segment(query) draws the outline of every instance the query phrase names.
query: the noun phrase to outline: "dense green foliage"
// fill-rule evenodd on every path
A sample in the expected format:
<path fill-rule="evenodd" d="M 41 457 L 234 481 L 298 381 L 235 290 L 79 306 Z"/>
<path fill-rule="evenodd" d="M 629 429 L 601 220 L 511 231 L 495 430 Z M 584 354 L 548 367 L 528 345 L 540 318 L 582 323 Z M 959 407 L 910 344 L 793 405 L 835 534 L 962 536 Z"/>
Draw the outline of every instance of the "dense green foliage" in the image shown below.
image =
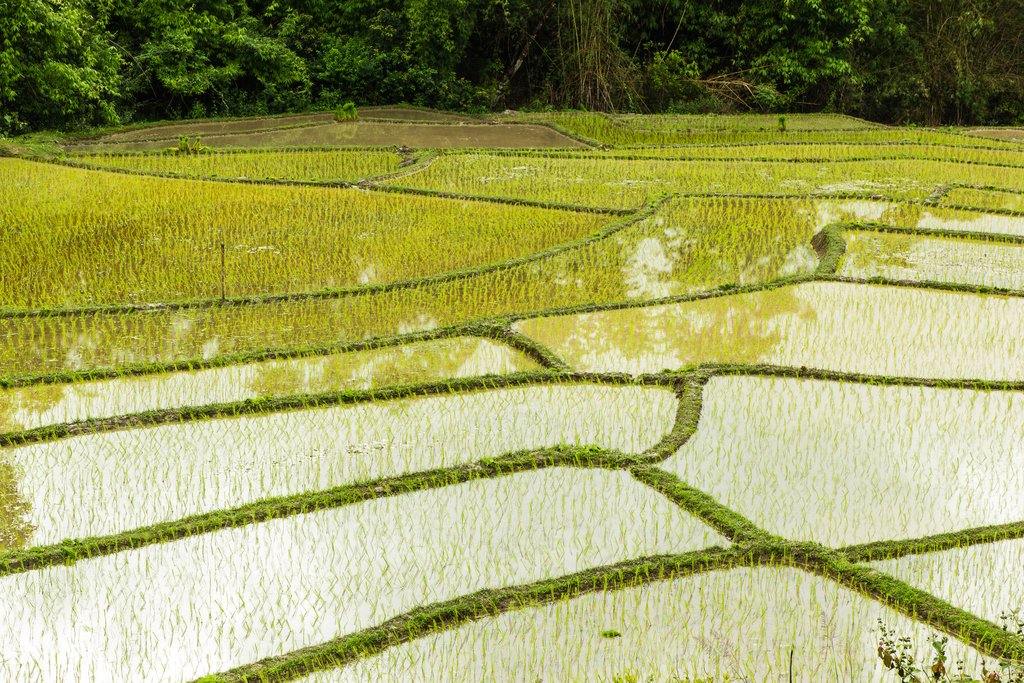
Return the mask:
<path fill-rule="evenodd" d="M 643 111 L 838 111 L 884 121 L 928 123 L 1019 123 L 1024 117 L 1024 0 L 440 0 L 46 0 L 4 0 L 0 20 L 0 131 L 63 128 L 146 119 L 280 112 L 301 109 L 402 102 L 469 111 L 509 107 L 544 106 Z"/>

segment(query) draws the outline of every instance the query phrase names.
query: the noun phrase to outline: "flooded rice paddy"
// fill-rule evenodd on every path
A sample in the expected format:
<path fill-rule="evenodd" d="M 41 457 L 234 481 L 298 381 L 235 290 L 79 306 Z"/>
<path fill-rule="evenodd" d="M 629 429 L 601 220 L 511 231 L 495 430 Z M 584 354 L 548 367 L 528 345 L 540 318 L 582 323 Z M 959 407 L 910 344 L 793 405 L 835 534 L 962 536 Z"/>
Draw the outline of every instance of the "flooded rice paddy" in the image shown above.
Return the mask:
<path fill-rule="evenodd" d="M 535 581 L 639 556 L 698 549 L 723 542 L 721 537 L 625 473 L 560 469 L 471 482 L 456 487 L 420 492 L 215 533 L 46 570 L 0 578 L 0 595 L 7 616 L 0 627 L 0 645 L 5 653 L 0 669 L 8 680 L 182 680 L 318 642 L 379 623 L 422 604 L 442 601 L 478 590 Z"/>
<path fill-rule="evenodd" d="M 564 445 L 587 446 L 638 453 L 651 447 L 671 429 L 677 409 L 673 392 L 653 387 L 608 387 L 583 385 L 526 387 L 198 421 L 88 435 L 0 451 L 0 461 L 12 469 L 18 482 L 17 490 L 27 509 L 19 523 L 35 530 L 24 540 L 27 545 L 50 544 L 69 538 L 110 534 L 277 496 L 297 494 L 420 471 L 454 466 L 503 455 L 507 452 Z"/>
<path fill-rule="evenodd" d="M 1024 393 L 763 377 L 715 377 L 705 386 L 703 408 L 695 435 L 661 466 L 775 535 L 838 547 L 869 542 L 934 535 L 949 531 L 1019 521 L 1024 517 L 1024 499 L 1014 494 L 1024 486 L 1024 434 L 1016 427 L 1024 422 Z M 975 486 L 984 481 L 983 493 Z"/>
<path fill-rule="evenodd" d="M 767 364 L 855 373 L 923 377 L 1004 380 L 1024 380 L 1024 300 L 967 293 L 846 283 L 814 282 L 743 294 L 725 295 L 682 303 L 530 319 L 515 324 L 520 332 L 551 348 L 575 367 L 592 372 L 626 371 L 636 374 L 676 370 L 707 363 Z M 969 326 L 956 323 L 966 316 L 973 322 Z"/>
<path fill-rule="evenodd" d="M 868 278 L 879 277 L 897 280 L 950 282 L 1018 290 L 1024 288 L 1024 244 L 1011 244 L 951 238 L 933 238 L 916 235 L 869 232 L 847 232 L 846 236 L 847 248 L 839 273 L 853 278 Z"/>
<path fill-rule="evenodd" d="M 1024 666 L 1024 629 L 1000 618 L 1024 607 L 1024 298 L 1024 148 L 1013 136 L 888 127 L 834 115 L 790 115 L 784 132 L 774 116 L 607 115 L 587 112 L 513 112 L 477 117 L 400 106 L 360 109 L 359 121 L 335 122 L 332 113 L 165 123 L 67 141 L 52 158 L 0 160 L 0 681 L 377 682 L 900 682 L 877 654 L 883 627 L 926 669 L 945 635 L 950 671 L 960 658 L 976 678 L 984 665 Z M 182 134 L 216 149 L 188 155 L 168 152 Z"/>
<path fill-rule="evenodd" d="M 1024 603 L 1024 582 L 1018 580 L 1024 569 L 1024 540 L 1009 540 L 958 548 L 874 563 L 875 567 L 931 592 L 954 605 L 994 621 L 1001 615 Z"/>
<path fill-rule="evenodd" d="M 33 429 L 57 424 L 199 405 L 239 402 L 249 399 L 283 397 L 301 394 L 316 394 L 489 375 L 496 375 L 540 369 L 539 364 L 522 353 L 487 339 L 460 337 L 413 343 L 386 348 L 231 365 L 201 370 L 119 377 L 111 379 L 70 383 L 37 384 L 0 390 L 0 432 Z"/>
<path fill-rule="evenodd" d="M 640 680 L 788 681 L 791 650 L 800 681 L 856 680 L 881 683 L 892 679 L 874 653 L 877 646 L 872 631 L 879 617 L 897 625 L 912 638 L 915 652 L 925 655 L 931 647 L 926 629 L 876 603 L 826 580 L 794 569 L 763 568 L 735 569 L 610 592 L 601 592 L 547 606 L 516 611 L 398 646 L 347 668 L 301 678 L 302 683 L 353 683 L 372 680 L 436 681 L 507 680 L 609 681 L 635 675 Z M 952 644 L 951 655 L 977 664 L 981 657 L 960 643 Z M 581 676 L 580 662 L 587 662 L 587 673 Z M 613 637 L 601 636 L 610 630 L 620 634 Z"/>

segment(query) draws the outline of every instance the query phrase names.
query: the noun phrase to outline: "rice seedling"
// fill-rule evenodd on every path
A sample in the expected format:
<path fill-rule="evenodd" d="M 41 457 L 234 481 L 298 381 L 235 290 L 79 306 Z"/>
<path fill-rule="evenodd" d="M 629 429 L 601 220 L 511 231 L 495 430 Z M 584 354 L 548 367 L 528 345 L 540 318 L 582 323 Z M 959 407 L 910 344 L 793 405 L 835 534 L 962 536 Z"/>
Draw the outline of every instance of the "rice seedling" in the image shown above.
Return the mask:
<path fill-rule="evenodd" d="M 436 328 L 479 319 L 562 306 L 644 299 L 711 289 L 730 283 L 750 283 L 811 271 L 818 264 L 808 242 L 821 227 L 821 206 L 801 200 L 690 199 L 671 201 L 653 215 L 606 238 L 537 261 L 464 279 L 337 299 L 272 302 L 256 306 L 238 306 L 68 317 L 0 318 L 0 336 L 10 341 L 0 346 L 0 375 L 64 370 L 209 357 L 269 347 L 313 345 Z"/>
<path fill-rule="evenodd" d="M 174 155 L 139 152 L 95 152 L 78 154 L 69 158 L 71 162 L 110 168 L 201 177 L 318 181 L 354 181 L 393 172 L 399 161 L 399 156 L 385 150 L 303 149 L 277 150 L 214 150 L 198 155 Z M 711 160 L 813 162 L 915 160 L 953 161 L 985 165 L 1024 167 L 1024 150 L 996 150 L 952 145 L 892 144 L 792 144 L 771 144 L 625 148 L 597 152 L 586 150 L 544 154 L 545 158 L 613 160 L 620 159 Z"/>
<path fill-rule="evenodd" d="M 932 207 L 922 211 L 919 219 L 913 227 L 935 230 L 941 230 L 998 234 L 1018 236 L 1024 236 L 1024 216 L 1014 216 L 991 214 L 987 214 L 979 212 L 937 207 Z"/>
<path fill-rule="evenodd" d="M 619 159 L 597 156 L 555 158 L 532 155 L 466 153 L 443 155 L 423 170 L 389 181 L 390 185 L 437 191 L 452 191 L 476 197 L 503 197 L 535 201 L 553 201 L 582 206 L 621 208 L 636 207 L 660 193 L 805 195 L 809 194 L 854 195 L 869 198 L 925 200 L 938 186 L 952 183 L 986 185 L 1012 190 L 1024 190 L 1024 179 L 1019 168 L 931 160 L 895 159 L 868 161 L 795 162 L 697 159 Z"/>
<path fill-rule="evenodd" d="M 975 128 L 970 130 L 969 135 L 984 138 L 1005 140 L 1018 143 L 1024 142 L 1024 132 L 1019 128 L 1007 127 L 1001 128 Z"/>
<path fill-rule="evenodd" d="M 349 101 L 335 109 L 334 114 L 334 120 L 337 122 L 357 120 L 359 117 L 357 109 L 353 102 Z"/>
<path fill-rule="evenodd" d="M 549 680 L 611 682 L 615 676 L 632 675 L 639 681 L 789 681 L 791 649 L 793 681 L 855 680 L 885 683 L 890 676 L 875 656 L 875 622 L 882 616 L 912 637 L 912 650 L 922 655 L 931 648 L 928 629 L 825 579 L 788 568 L 764 567 L 733 569 L 583 596 L 550 605 L 517 610 L 397 646 L 344 667 L 300 678 L 301 683 L 351 683 L 369 680 L 407 680 L 449 682 L 472 680 L 532 681 Z M 982 658 L 958 642 L 950 643 L 949 654 L 977 663 Z M 613 625 L 622 636 L 611 640 L 601 637 L 602 628 Z"/>
<path fill-rule="evenodd" d="M 745 160 L 814 161 L 825 163 L 840 161 L 900 159 L 928 159 L 994 165 L 1024 166 L 1024 151 L 1012 149 L 992 149 L 961 145 L 950 142 L 943 143 L 891 142 L 875 142 L 867 141 L 858 143 L 792 142 L 768 144 L 764 143 L 730 143 L 706 145 L 651 146 L 614 148 L 592 154 L 605 158 L 721 159 Z M 580 155 L 580 151 L 565 154 Z"/>
<path fill-rule="evenodd" d="M 784 132 L 807 131 L 839 131 L 846 132 L 870 129 L 884 129 L 885 127 L 866 120 L 844 115 L 816 114 L 788 114 L 784 116 L 748 113 L 727 115 L 695 115 L 673 114 L 635 115 L 629 114 L 614 116 L 613 120 L 632 129 L 641 130 L 720 130 L 739 131 L 750 130 L 757 131 L 780 130 Z"/>
<path fill-rule="evenodd" d="M 185 680 L 365 628 L 424 604 L 452 598 L 477 590 L 534 581 L 637 556 L 695 549 L 722 542 L 720 537 L 623 472 L 569 469 L 526 473 L 368 502 L 155 545 L 63 567 L 0 578 L 0 598 L 8 617 L 0 622 L 1 672 L 7 680 Z"/>
<path fill-rule="evenodd" d="M 367 119 L 358 121 L 275 127 L 247 132 L 233 132 L 204 136 L 204 144 L 216 149 L 235 148 L 277 148 L 323 146 L 382 147 L 394 145 L 421 148 L 563 148 L 584 147 L 582 143 L 547 126 L 455 122 L 387 121 Z M 74 145 L 68 149 L 75 152 L 150 151 L 161 150 L 168 146 L 168 138 L 148 138 L 137 140 L 116 140 Z"/>
<path fill-rule="evenodd" d="M 22 547 L 26 544 L 33 533 L 34 528 L 28 518 L 29 510 L 29 504 L 20 494 L 18 487 L 18 473 L 5 456 L 0 456 L 0 550 Z"/>
<path fill-rule="evenodd" d="M 533 114 L 516 114 L 514 120 L 551 124 L 568 133 L 601 144 L 616 146 L 651 146 L 681 144 L 703 145 L 720 144 L 809 142 L 824 143 L 872 142 L 876 143 L 909 142 L 978 146 L 1000 149 L 1019 149 L 1019 145 L 1003 140 L 930 129 L 895 128 L 876 126 L 866 121 L 845 117 L 787 115 L 787 130 L 780 131 L 776 117 L 751 115 L 703 117 L 693 116 L 608 116 L 596 113 L 546 112 Z"/>
<path fill-rule="evenodd" d="M 1024 194 L 1017 192 L 1012 192 L 961 187 L 952 189 L 944 195 L 941 203 L 958 206 L 973 206 L 988 209 L 1004 210 L 1018 212 L 1024 212 Z"/>
<path fill-rule="evenodd" d="M 814 234 L 831 223 L 866 220 L 900 226 L 934 225 L 944 210 L 874 201 L 734 198 L 683 198 L 666 203 L 655 214 L 602 239 L 533 262 L 461 279 L 336 299 L 270 302 L 255 306 L 236 306 L 67 317 L 0 318 L 0 362 L 0 376 L 207 358 L 274 347 L 316 346 L 334 342 L 413 332 L 494 317 L 557 308 L 698 293 L 729 285 L 751 285 L 786 276 L 810 275 L 819 264 L 809 242 Z M 973 227 L 995 231 L 999 225 L 982 216 Z"/>
<path fill-rule="evenodd" d="M 516 323 L 516 329 L 553 350 L 575 368 L 591 371 L 655 372 L 706 363 L 766 364 L 884 375 L 946 378 L 1023 379 L 1024 301 L 1017 298 L 997 298 L 968 293 L 841 283 L 814 282 L 774 289 L 715 297 L 675 304 L 530 319 Z M 957 324 L 968 318 L 972 325 Z"/>
<path fill-rule="evenodd" d="M 1019 584 L 1024 421 L 1024 146 L 943 130 L 885 128 L 842 116 L 606 116 L 555 112 L 496 117 L 501 124 L 412 108 L 360 108 L 358 120 L 330 123 L 331 113 L 234 121 L 197 121 L 116 132 L 69 148 L 67 164 L 0 159 L 0 680 L 893 680 L 878 653 L 878 620 L 887 627 L 881 653 L 927 661 L 1024 659 L 1024 641 L 991 622 L 1023 598 Z M 309 148 L 310 145 L 556 147 L 411 155 L 410 150 Z M 148 154 L 116 150 L 167 147 L 183 136 L 214 148 L 195 154 Z"/>

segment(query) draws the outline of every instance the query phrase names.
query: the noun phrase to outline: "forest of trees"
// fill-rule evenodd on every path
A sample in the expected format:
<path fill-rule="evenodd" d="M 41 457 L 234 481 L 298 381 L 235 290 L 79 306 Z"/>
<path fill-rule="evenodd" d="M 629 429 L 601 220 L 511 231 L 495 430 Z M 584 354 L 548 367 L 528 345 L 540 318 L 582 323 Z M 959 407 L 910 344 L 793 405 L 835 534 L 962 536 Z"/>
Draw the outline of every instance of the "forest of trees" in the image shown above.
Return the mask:
<path fill-rule="evenodd" d="M 333 107 L 348 101 L 363 105 L 403 102 L 464 111 L 541 107 L 650 112 L 836 111 L 880 121 L 928 124 L 1015 124 L 1024 120 L 1024 0 L 0 0 L 0 133 L 79 128 L 150 119 L 269 113 Z"/>

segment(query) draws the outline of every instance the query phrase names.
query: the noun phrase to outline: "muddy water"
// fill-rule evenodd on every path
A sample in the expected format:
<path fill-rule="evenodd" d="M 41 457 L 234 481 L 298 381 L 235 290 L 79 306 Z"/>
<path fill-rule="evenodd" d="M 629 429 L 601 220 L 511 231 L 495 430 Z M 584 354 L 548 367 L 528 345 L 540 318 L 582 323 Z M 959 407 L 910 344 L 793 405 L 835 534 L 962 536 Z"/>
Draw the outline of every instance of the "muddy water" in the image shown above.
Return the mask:
<path fill-rule="evenodd" d="M 57 681 L 176 681 L 187 680 L 334 638 L 381 622 L 420 605 L 447 600 L 482 589 L 526 583 L 644 555 L 680 552 L 725 543 L 724 539 L 624 472 L 559 469 L 484 480 L 239 528 L 0 579 L 0 652 L 0 679 L 27 683 Z"/>
<path fill-rule="evenodd" d="M 382 106 L 359 108 L 358 113 L 360 119 L 376 119 L 409 121 L 416 122 L 442 122 L 473 121 L 472 117 L 447 112 L 407 107 L 393 107 Z"/>
<path fill-rule="evenodd" d="M 355 122 L 330 123 L 292 128 L 273 128 L 245 133 L 230 133 L 204 136 L 201 143 L 212 148 L 241 147 L 249 148 L 315 146 L 404 146 L 414 148 L 465 148 L 469 147 L 494 148 L 586 147 L 581 143 L 543 125 L 533 125 L 462 123 L 396 123 L 381 121 L 364 120 Z M 177 145 L 177 137 L 169 137 L 153 140 L 117 141 L 106 144 L 74 147 L 77 151 L 156 150 Z"/>
<path fill-rule="evenodd" d="M 1006 140 L 1014 142 L 1024 142 L 1024 128 L 991 128 L 987 129 L 973 129 L 970 134 L 987 138 Z"/>
<path fill-rule="evenodd" d="M 180 135 L 197 136 L 252 132 L 284 127 L 333 121 L 333 112 L 316 113 L 290 116 L 187 122 L 168 125 L 157 125 L 129 131 L 113 133 L 99 138 L 95 143 L 122 142 L 156 139 L 175 139 Z"/>
<path fill-rule="evenodd" d="M 117 132 L 102 136 L 89 144 L 160 139 L 171 139 L 179 135 L 197 136 L 245 133 L 264 131 L 278 128 L 321 123 L 334 123 L 334 112 L 317 112 L 317 113 L 283 116 L 185 122 L 168 125 L 156 125 L 123 132 Z M 440 122 L 469 121 L 469 118 L 444 112 L 398 107 L 370 107 L 358 110 L 361 118 L 411 121 L 416 122 Z"/>

